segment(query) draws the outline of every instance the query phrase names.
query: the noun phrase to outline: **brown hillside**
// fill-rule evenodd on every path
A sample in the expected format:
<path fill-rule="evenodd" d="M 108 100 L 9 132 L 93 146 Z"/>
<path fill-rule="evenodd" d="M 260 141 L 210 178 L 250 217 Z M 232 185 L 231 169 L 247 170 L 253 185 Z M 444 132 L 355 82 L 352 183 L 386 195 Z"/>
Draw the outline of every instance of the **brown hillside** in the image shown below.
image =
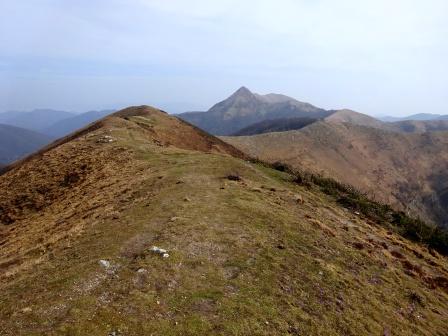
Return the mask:
<path fill-rule="evenodd" d="M 182 120 L 168 115 L 167 113 L 148 106 L 142 106 L 138 107 L 130 107 L 115 113 L 110 116 L 91 124 L 80 130 L 58 140 L 40 150 L 34 154 L 9 166 L 0 173 L 1 174 L 13 168 L 18 167 L 31 160 L 41 156 L 47 152 L 69 142 L 91 133 L 99 129 L 108 127 L 117 128 L 123 127 L 126 123 L 122 120 L 127 120 L 131 117 L 141 117 L 146 119 L 141 120 L 135 119 L 135 124 L 147 131 L 147 136 L 155 143 L 159 143 L 168 146 L 172 145 L 184 149 L 197 150 L 207 152 L 216 152 L 225 153 L 238 157 L 245 158 L 244 154 L 230 145 L 186 122 Z"/>
<path fill-rule="evenodd" d="M 350 184 L 367 193 L 373 198 L 410 212 L 414 215 L 446 226 L 448 222 L 447 190 L 448 186 L 448 133 L 441 132 L 418 134 L 403 134 L 349 123 L 317 122 L 300 130 L 243 137 L 224 138 L 225 140 L 250 154 L 272 162 L 281 161 L 296 167 L 335 178 L 344 183 Z"/>
<path fill-rule="evenodd" d="M 420 121 L 414 120 L 406 120 L 391 123 L 390 124 L 395 130 L 403 132 L 412 133 L 420 133 L 440 131 L 448 131 L 448 120 L 424 120 Z"/>
<path fill-rule="evenodd" d="M 293 184 L 291 175 L 243 160 L 246 155 L 219 140 L 179 120 L 153 108 L 139 107 L 124 110 L 100 121 L 54 144 L 37 154 L 9 168 L 0 178 L 0 292 L 0 335 L 7 335 L 357 335 L 444 335 L 448 321 L 448 259 L 432 250 L 404 239 L 393 230 L 339 205 L 334 198 L 320 192 L 318 188 Z M 168 250 L 166 258 L 152 250 L 153 245 Z"/>
<path fill-rule="evenodd" d="M 379 120 L 364 114 L 346 109 L 336 111 L 324 119 L 328 122 L 335 123 L 348 123 L 361 126 L 366 126 L 371 127 L 388 130 L 392 129 L 387 122 L 385 123 Z"/>

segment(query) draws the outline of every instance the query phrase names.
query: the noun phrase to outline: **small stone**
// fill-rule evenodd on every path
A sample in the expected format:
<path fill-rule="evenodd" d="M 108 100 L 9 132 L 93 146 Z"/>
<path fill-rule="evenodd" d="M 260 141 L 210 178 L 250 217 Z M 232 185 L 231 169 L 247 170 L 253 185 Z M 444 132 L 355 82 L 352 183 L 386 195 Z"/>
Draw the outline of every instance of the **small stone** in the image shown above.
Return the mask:
<path fill-rule="evenodd" d="M 145 273 L 148 271 L 146 270 L 147 269 L 141 268 L 137 270 L 137 273 Z"/>
<path fill-rule="evenodd" d="M 266 323 L 264 324 L 269 325 L 269 322 L 267 321 L 264 322 Z"/>
<path fill-rule="evenodd" d="M 160 255 L 164 258 L 168 258 L 169 257 L 169 253 L 168 255 L 167 250 L 160 248 L 156 246 L 152 246 L 154 247 L 151 247 L 150 251 L 151 251 Z"/>
<path fill-rule="evenodd" d="M 160 301 L 156 300 L 158 301 L 156 301 L 157 305 L 160 305 Z"/>
<path fill-rule="evenodd" d="M 106 260 L 99 260 L 100 265 L 106 268 L 109 268 L 110 266 L 110 262 Z"/>
<path fill-rule="evenodd" d="M 21 310 L 23 313 L 28 313 L 32 311 L 32 308 L 28 307 L 26 307 Z"/>
<path fill-rule="evenodd" d="M 186 202 L 190 202 L 191 200 L 187 197 L 185 197 L 184 200 Z"/>

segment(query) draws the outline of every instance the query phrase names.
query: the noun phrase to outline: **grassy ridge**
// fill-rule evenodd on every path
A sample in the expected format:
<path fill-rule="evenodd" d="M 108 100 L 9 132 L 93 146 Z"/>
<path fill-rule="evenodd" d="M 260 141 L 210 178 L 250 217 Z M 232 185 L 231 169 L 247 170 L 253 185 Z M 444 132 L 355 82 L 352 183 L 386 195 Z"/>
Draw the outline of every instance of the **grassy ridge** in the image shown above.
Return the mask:
<path fill-rule="evenodd" d="M 414 218 L 401 211 L 396 211 L 388 205 L 372 200 L 352 186 L 341 183 L 331 178 L 321 176 L 308 172 L 295 169 L 288 165 L 280 162 L 269 163 L 256 159 L 253 161 L 277 170 L 289 173 L 293 177 L 292 181 L 297 184 L 311 187 L 314 186 L 318 187 L 322 192 L 335 198 L 338 203 L 346 208 L 356 211 L 380 224 L 385 226 L 407 239 L 424 244 L 429 248 L 435 250 L 444 255 L 448 255 L 448 230 L 425 222 L 418 218 Z"/>

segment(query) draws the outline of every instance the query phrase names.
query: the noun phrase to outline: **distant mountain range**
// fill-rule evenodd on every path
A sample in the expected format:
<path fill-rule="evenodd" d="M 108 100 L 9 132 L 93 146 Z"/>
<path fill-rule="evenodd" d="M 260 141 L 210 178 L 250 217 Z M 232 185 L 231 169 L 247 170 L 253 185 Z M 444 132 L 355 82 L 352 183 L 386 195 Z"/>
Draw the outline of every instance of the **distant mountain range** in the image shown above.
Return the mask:
<path fill-rule="evenodd" d="M 59 121 L 47 127 L 43 131 L 43 133 L 57 138 L 64 136 L 81 128 L 92 122 L 96 121 L 114 112 L 114 110 L 103 110 L 99 111 L 91 111 L 66 118 Z"/>
<path fill-rule="evenodd" d="M 260 95 L 252 92 L 243 86 L 234 93 L 205 112 L 188 112 L 176 116 L 214 135 L 239 135 L 225 139 L 249 154 L 270 161 L 282 161 L 297 167 L 337 178 L 341 181 L 355 186 L 362 191 L 372 194 L 380 200 L 442 225 L 448 225 L 448 171 L 446 149 L 448 145 L 448 119 L 441 115 L 421 114 L 385 121 L 348 109 L 336 110 L 326 110 L 281 94 Z M 0 119 L 13 124 L 31 127 L 42 134 L 16 131 L 20 139 L 12 136 L 11 130 L 0 127 L 0 136 L 10 141 L 2 141 L 3 155 L 0 164 L 6 164 L 21 157 L 47 143 L 52 139 L 61 137 L 113 112 L 112 110 L 94 111 L 76 115 L 68 112 L 49 110 L 36 110 L 28 113 L 13 112 L 0 115 Z"/>
<path fill-rule="evenodd" d="M 0 113 L 0 123 L 23 128 L 39 132 L 47 135 L 51 137 L 58 137 L 66 135 L 115 111 L 113 110 L 90 111 L 78 114 L 66 111 L 47 109 L 38 109 L 30 111 L 12 111 Z"/>
<path fill-rule="evenodd" d="M 18 127 L 27 129 L 43 133 L 45 129 L 58 122 L 65 119 L 75 117 L 76 114 L 69 112 L 56 110 L 46 109 L 37 109 L 32 111 L 26 112 L 19 112 L 15 111 L 11 112 L 5 112 L 0 114 L 0 123 Z"/>
<path fill-rule="evenodd" d="M 387 131 L 407 133 L 421 133 L 439 131 L 448 131 L 448 120 L 439 119 L 429 120 L 406 120 L 390 122 L 384 122 L 367 115 L 357 112 L 345 109 L 344 110 L 334 111 L 326 118 L 327 121 L 332 122 L 347 123 L 362 126 L 366 126 Z"/>
<path fill-rule="evenodd" d="M 387 122 L 405 121 L 408 120 L 422 121 L 437 120 L 448 120 L 448 115 L 433 114 L 427 113 L 419 113 L 421 114 L 416 114 L 408 116 L 402 117 L 397 117 L 389 116 L 379 117 L 380 120 Z"/>
<path fill-rule="evenodd" d="M 327 116 L 330 112 L 307 103 L 301 102 L 285 95 L 275 94 L 260 95 L 252 92 L 245 87 L 241 87 L 227 99 L 215 105 L 206 112 L 188 112 L 177 115 L 178 117 L 195 125 L 210 133 L 217 135 L 230 135 L 235 133 L 248 126 L 265 120 L 283 118 L 312 118 L 317 119 Z"/>
<path fill-rule="evenodd" d="M 179 115 L 183 119 L 216 135 L 237 135 L 233 137 L 223 137 L 224 140 L 255 157 L 272 162 L 278 161 L 287 163 L 298 169 L 303 169 L 327 176 L 336 178 L 341 182 L 349 184 L 379 200 L 443 226 L 448 226 L 448 116 L 429 114 L 419 114 L 401 118 L 385 118 L 381 120 L 349 109 L 335 110 L 324 110 L 286 96 L 276 94 L 260 95 L 242 87 L 227 99 L 215 105 L 208 112 L 192 112 Z"/>
<path fill-rule="evenodd" d="M 274 132 L 249 136 L 223 137 L 223 139 L 250 155 L 272 162 L 280 161 L 297 168 L 332 177 L 351 185 L 380 201 L 443 226 L 448 226 L 448 122 L 444 120 L 416 121 L 405 121 L 386 123 L 363 114 L 348 110 L 341 110 L 299 129 L 285 132 Z"/>
<path fill-rule="evenodd" d="M 46 135 L 33 131 L 13 126 L 0 124 L 0 166 L 5 165 L 39 149 L 52 141 L 52 138 Z"/>
<path fill-rule="evenodd" d="M 38 109 L 27 112 L 21 112 L 15 111 L 0 113 L 0 140 L 0 164 L 7 164 L 24 156 L 38 149 L 52 140 L 62 137 L 99 119 L 115 111 L 113 110 L 91 111 L 79 114 L 75 114 L 70 112 L 47 109 Z"/>
<path fill-rule="evenodd" d="M 370 116 L 346 109 L 340 110 L 326 110 L 281 94 L 272 94 L 262 95 L 252 92 L 245 87 L 241 87 L 228 98 L 218 103 L 205 112 L 186 112 L 176 116 L 215 135 L 245 135 L 259 133 L 264 133 L 268 131 L 282 131 L 300 128 L 304 125 L 299 120 L 303 118 L 317 120 L 324 118 L 331 120 L 361 125 L 393 131 L 422 133 L 429 131 L 442 131 L 448 129 L 448 115 L 424 114 L 418 114 L 403 118 L 387 117 L 377 119 Z"/>

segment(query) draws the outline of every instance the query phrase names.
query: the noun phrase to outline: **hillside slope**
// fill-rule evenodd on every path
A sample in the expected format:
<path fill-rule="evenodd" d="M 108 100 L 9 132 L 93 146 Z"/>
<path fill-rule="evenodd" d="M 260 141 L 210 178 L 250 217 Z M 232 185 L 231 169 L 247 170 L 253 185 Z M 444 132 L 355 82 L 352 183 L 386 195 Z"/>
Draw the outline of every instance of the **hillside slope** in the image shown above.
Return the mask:
<path fill-rule="evenodd" d="M 439 119 L 441 120 L 435 120 L 417 121 L 411 120 L 399 121 L 391 123 L 390 124 L 394 130 L 403 132 L 412 133 L 438 132 L 443 131 L 448 131 L 448 120 Z"/>
<path fill-rule="evenodd" d="M 334 199 L 315 188 L 293 184 L 289 175 L 248 161 L 245 155 L 229 145 L 175 118 L 148 107 L 137 107 L 118 112 L 56 143 L 7 169 L 0 178 L 0 238 L 0 335 L 361 335 L 445 335 L 448 321 L 448 265 L 446 257 L 404 239 L 387 229 L 338 205 Z M 151 250 L 152 245 L 165 249 L 169 255 L 165 258 Z"/>
<path fill-rule="evenodd" d="M 225 140 L 252 155 L 271 162 L 280 161 L 302 169 L 337 178 L 341 182 L 351 184 L 377 200 L 411 212 L 415 216 L 419 216 L 447 227 L 448 220 L 448 133 L 442 132 L 415 134 L 407 134 L 387 131 L 375 128 L 346 123 L 318 122 L 297 131 L 265 134 L 248 137 L 225 138 Z"/>
<path fill-rule="evenodd" d="M 37 150 L 50 142 L 51 138 L 45 135 L 36 132 L 21 128 L 8 125 L 0 124 L 0 165 L 5 165 L 20 158 Z"/>
<path fill-rule="evenodd" d="M 324 119 L 328 122 L 335 123 L 349 123 L 354 125 L 365 126 L 381 129 L 390 129 L 390 124 L 386 123 L 367 115 L 347 109 L 341 110 L 336 110 Z"/>
<path fill-rule="evenodd" d="M 212 134 L 219 135 L 231 135 L 248 126 L 265 120 L 269 120 L 281 118 L 320 118 L 330 114 L 324 110 L 307 103 L 300 102 L 292 98 L 278 94 L 274 94 L 260 95 L 252 92 L 246 88 L 242 87 L 225 100 L 215 105 L 206 112 L 186 112 L 177 116 L 203 129 Z"/>
<path fill-rule="evenodd" d="M 269 120 L 265 120 L 251 125 L 244 128 L 240 130 L 233 135 L 237 136 L 251 135 L 260 134 L 274 132 L 280 132 L 300 129 L 308 125 L 317 121 L 318 119 L 309 118 L 303 117 L 305 118 L 285 118 Z"/>

